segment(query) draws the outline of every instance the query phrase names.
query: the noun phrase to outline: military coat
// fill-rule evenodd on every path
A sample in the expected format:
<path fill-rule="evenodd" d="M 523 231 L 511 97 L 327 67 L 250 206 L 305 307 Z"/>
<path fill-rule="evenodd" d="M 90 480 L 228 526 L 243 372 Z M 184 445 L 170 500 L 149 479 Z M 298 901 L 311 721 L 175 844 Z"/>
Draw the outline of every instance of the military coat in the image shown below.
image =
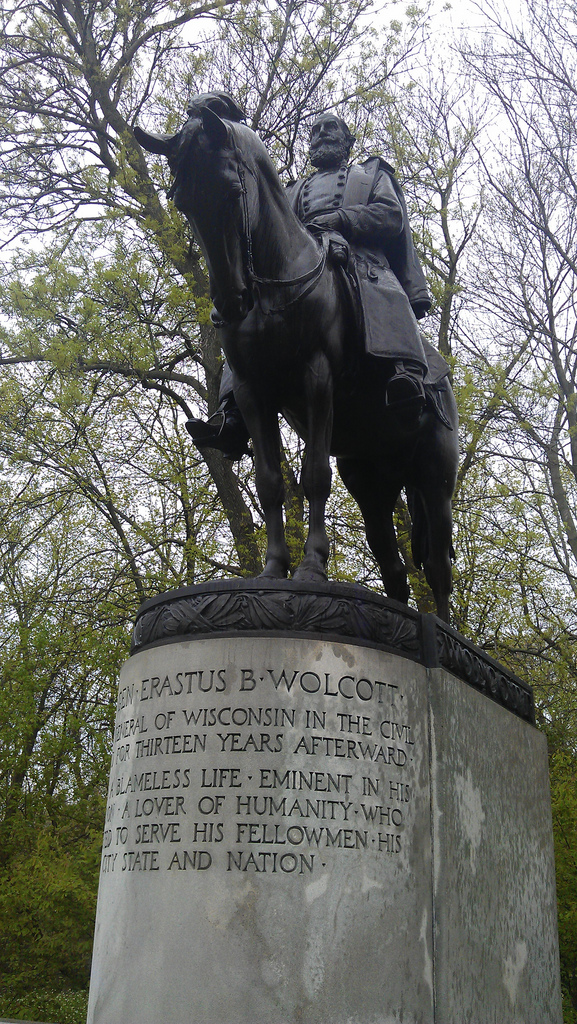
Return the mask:
<path fill-rule="evenodd" d="M 424 275 L 415 252 L 402 191 L 389 165 L 382 158 L 372 157 L 363 163 L 326 171 L 318 171 L 288 187 L 287 193 L 293 209 L 301 221 L 306 224 L 320 214 L 337 212 L 340 224 L 339 231 L 349 244 L 352 252 L 363 314 L 365 348 L 368 353 L 389 359 L 414 360 L 426 368 L 427 362 L 416 317 L 424 316 L 431 304 Z"/>

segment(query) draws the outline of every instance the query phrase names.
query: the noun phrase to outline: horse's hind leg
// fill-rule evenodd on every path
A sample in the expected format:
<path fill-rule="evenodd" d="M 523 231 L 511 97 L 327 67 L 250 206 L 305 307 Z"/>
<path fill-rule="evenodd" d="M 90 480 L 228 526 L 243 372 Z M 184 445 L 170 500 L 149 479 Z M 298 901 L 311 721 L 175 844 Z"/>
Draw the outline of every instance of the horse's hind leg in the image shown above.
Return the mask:
<path fill-rule="evenodd" d="M 447 382 L 443 399 L 445 411 L 452 425 L 452 430 L 443 425 L 432 415 L 425 416 L 419 445 L 411 467 L 410 485 L 407 489 L 413 522 L 413 553 L 417 564 L 422 564 L 427 581 L 433 593 L 439 618 L 450 622 L 449 598 L 452 590 L 452 519 L 451 502 L 457 477 L 459 456 L 458 435 L 458 414 L 452 391 Z"/>
<path fill-rule="evenodd" d="M 304 549 L 304 557 L 294 575 L 295 580 L 326 580 L 326 566 L 328 558 L 329 546 L 325 523 L 325 510 L 331 487 L 330 444 L 332 429 L 332 375 L 327 355 L 318 351 L 305 369 L 304 384 L 307 407 L 307 436 L 302 472 L 303 489 L 309 504 L 309 530 Z"/>
<path fill-rule="evenodd" d="M 452 589 L 452 521 L 451 498 L 436 489 L 428 493 L 414 492 L 411 497 L 413 524 L 413 552 L 417 565 L 422 564 L 426 578 L 434 596 L 438 617 L 449 623 L 450 618 L 449 600 Z"/>
<path fill-rule="evenodd" d="M 400 556 L 393 523 L 393 510 L 402 485 L 390 484 L 384 479 L 382 471 L 372 463 L 359 460 L 339 458 L 337 462 L 338 470 L 345 485 L 358 504 L 364 520 L 367 541 L 379 567 L 387 595 L 406 604 L 410 594 L 405 566 Z"/>

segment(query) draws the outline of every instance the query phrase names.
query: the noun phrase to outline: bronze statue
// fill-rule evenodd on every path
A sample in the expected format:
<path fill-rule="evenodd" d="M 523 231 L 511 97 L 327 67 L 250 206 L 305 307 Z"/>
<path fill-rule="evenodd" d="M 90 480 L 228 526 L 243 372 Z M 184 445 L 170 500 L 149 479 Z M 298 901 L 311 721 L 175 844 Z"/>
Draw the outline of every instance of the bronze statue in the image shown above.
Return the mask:
<path fill-rule="evenodd" d="M 284 191 L 261 141 L 242 121 L 242 112 L 226 94 L 208 94 L 193 101 L 185 127 L 174 136 L 156 136 L 134 129 L 141 146 L 167 157 L 175 179 L 171 192 L 176 205 L 187 217 L 203 251 L 209 271 L 214 322 L 220 327 L 229 369 L 222 387 L 221 423 L 193 421 L 191 432 L 201 431 L 196 443 L 225 447 L 233 442 L 244 419 L 254 447 L 257 487 L 265 518 L 268 542 L 264 577 L 285 578 L 290 563 L 281 519 L 283 494 L 277 417 L 280 410 L 306 441 L 302 480 L 311 515 L 304 557 L 293 578 L 324 581 L 328 550 L 324 518 L 331 478 L 329 455 L 335 453 L 342 480 L 361 507 L 369 544 L 379 565 L 388 596 L 407 602 L 409 593 L 405 568 L 399 555 L 391 516 L 401 488 L 406 487 L 413 522 L 412 543 L 416 565 L 423 565 L 441 617 L 448 619 L 451 584 L 451 499 L 457 471 L 457 414 L 444 360 L 428 345 L 426 354 L 414 315 L 424 315 L 430 304 L 424 277 L 414 252 L 402 194 L 390 167 L 378 158 L 346 167 L 353 139 L 341 119 L 329 114 L 315 122 L 311 135 L 311 158 L 318 171 Z M 227 425 L 237 406 L 241 414 L 231 432 Z"/>
<path fill-rule="evenodd" d="M 287 193 L 297 217 L 312 231 L 332 231 L 331 252 L 345 264 L 352 250 L 353 261 L 349 263 L 363 317 L 360 331 L 367 353 L 394 361 L 394 370 L 387 381 L 383 399 L 402 416 L 418 416 L 426 403 L 422 380 L 428 369 L 429 383 L 447 375 L 449 368 L 438 352 L 424 342 L 414 322 L 428 313 L 431 303 L 423 273 L 415 253 L 403 195 L 390 164 L 378 158 L 371 158 L 362 165 L 348 166 L 348 159 L 355 140 L 344 121 L 332 114 L 324 114 L 313 123 L 310 140 L 310 161 L 318 169 L 306 179 L 289 186 Z M 209 420 L 191 419 L 186 425 L 198 448 L 216 447 L 233 461 L 247 453 L 249 436 L 234 398 L 230 368 L 225 364 L 221 383 L 219 407 Z M 207 106 L 231 120 L 244 120 L 244 114 L 226 93 L 214 93 L 198 96 L 188 112 Z M 382 331 L 382 322 L 390 324 L 390 330 Z"/>

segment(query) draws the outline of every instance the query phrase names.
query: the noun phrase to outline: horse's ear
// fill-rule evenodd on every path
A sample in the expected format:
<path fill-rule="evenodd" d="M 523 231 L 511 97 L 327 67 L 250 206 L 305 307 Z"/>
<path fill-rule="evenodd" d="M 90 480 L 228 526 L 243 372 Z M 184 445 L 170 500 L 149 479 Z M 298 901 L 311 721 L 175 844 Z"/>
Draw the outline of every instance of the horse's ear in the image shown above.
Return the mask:
<path fill-rule="evenodd" d="M 161 155 L 168 157 L 171 151 L 173 142 L 177 135 L 169 135 L 150 133 L 145 131 L 136 124 L 133 129 L 134 135 L 140 146 L 149 152 Z"/>
<path fill-rule="evenodd" d="M 208 106 L 202 109 L 202 121 L 204 130 L 215 148 L 222 148 L 228 143 L 228 129 L 226 123 L 213 111 Z"/>

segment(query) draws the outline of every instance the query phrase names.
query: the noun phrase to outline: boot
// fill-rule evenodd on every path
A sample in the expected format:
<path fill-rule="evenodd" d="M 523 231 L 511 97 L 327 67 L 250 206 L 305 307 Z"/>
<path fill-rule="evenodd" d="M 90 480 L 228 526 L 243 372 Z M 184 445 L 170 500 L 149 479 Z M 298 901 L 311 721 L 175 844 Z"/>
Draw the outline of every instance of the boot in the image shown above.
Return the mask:
<path fill-rule="evenodd" d="M 426 401 L 424 387 L 424 370 L 416 361 L 395 361 L 394 372 L 387 382 L 386 387 L 386 406 L 396 413 L 400 413 L 403 417 L 418 419 L 425 407 Z"/>
<path fill-rule="evenodd" d="M 192 418 L 186 421 L 185 425 L 197 448 L 201 451 L 205 448 L 213 448 L 222 452 L 224 457 L 232 461 L 238 461 L 245 455 L 250 454 L 250 449 L 248 445 L 249 434 L 239 409 L 231 395 L 226 397 L 217 410 L 206 421 L 199 418 Z"/>

